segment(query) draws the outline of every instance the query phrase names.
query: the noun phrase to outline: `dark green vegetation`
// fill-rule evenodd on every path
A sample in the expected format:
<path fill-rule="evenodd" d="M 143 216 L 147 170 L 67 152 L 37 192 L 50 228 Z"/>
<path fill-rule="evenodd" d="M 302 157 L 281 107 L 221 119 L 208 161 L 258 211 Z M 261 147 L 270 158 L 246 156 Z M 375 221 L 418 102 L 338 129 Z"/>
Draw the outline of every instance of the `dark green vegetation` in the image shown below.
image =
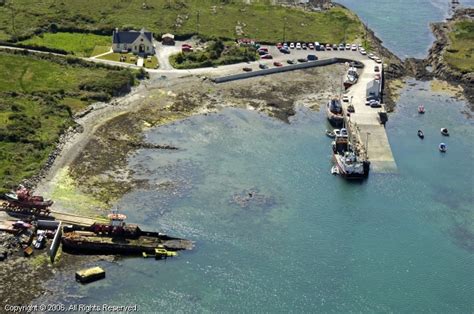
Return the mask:
<path fill-rule="evenodd" d="M 168 32 L 181 36 L 187 36 L 198 33 L 205 37 L 215 37 L 233 39 L 241 37 L 251 37 L 263 42 L 275 42 L 285 40 L 332 42 L 352 41 L 363 34 L 362 24 L 353 14 L 342 8 L 338 7 L 325 12 L 305 12 L 299 9 L 269 5 L 270 0 L 257 0 L 248 5 L 242 0 L 219 1 L 215 0 L 79 0 L 6 0 L 6 4 L 0 7 L 0 40 L 9 40 L 24 39 L 45 31 L 91 31 L 105 35 L 110 35 L 115 27 L 140 29 L 145 27 L 158 35 Z"/>
<path fill-rule="evenodd" d="M 64 50 L 69 53 L 77 55 L 77 56 L 86 57 L 92 56 L 96 46 L 109 48 L 104 51 L 99 49 L 95 50 L 98 52 L 106 52 L 111 47 L 111 36 L 98 35 L 87 33 L 76 33 L 63 32 L 59 33 L 44 33 L 25 40 L 20 42 L 21 44 L 59 49 Z"/>
<path fill-rule="evenodd" d="M 170 60 L 174 68 L 184 69 L 215 66 L 243 62 L 258 60 L 258 56 L 255 47 L 241 47 L 232 42 L 225 43 L 220 40 L 209 41 L 206 49 L 198 51 L 184 53 L 182 52 L 172 56 Z"/>
<path fill-rule="evenodd" d="M 449 65 L 463 73 L 474 72 L 474 20 L 462 20 L 460 21 L 456 21 L 452 26 L 452 30 L 449 34 L 450 43 L 446 53 L 445 58 Z"/>
<path fill-rule="evenodd" d="M 107 100 L 116 95 L 127 92 L 134 83 L 135 77 L 130 71 L 112 67 L 88 63 L 80 59 L 21 53 L 23 52 L 9 53 L 0 51 L 0 191 L 7 189 L 16 184 L 22 179 L 36 174 L 53 150 L 60 134 L 66 129 L 73 125 L 72 114 L 83 109 L 92 102 L 99 100 Z"/>

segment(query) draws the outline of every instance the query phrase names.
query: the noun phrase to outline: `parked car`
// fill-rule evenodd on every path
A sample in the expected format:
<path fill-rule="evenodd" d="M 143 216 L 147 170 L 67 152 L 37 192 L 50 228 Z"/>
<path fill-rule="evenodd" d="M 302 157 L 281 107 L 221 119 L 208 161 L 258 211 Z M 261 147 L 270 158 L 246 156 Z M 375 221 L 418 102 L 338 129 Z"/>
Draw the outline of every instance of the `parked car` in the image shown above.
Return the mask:
<path fill-rule="evenodd" d="M 268 66 L 266 64 L 260 63 L 259 66 L 260 69 L 268 69 Z"/>
<path fill-rule="evenodd" d="M 283 46 L 283 48 L 289 49 L 289 47 L 287 43 L 284 43 Z"/>
<path fill-rule="evenodd" d="M 253 69 L 249 67 L 245 67 L 244 66 L 243 71 L 247 72 L 251 72 L 252 70 Z"/>
<path fill-rule="evenodd" d="M 316 46 L 319 48 L 316 48 L 316 50 L 321 51 L 325 51 L 326 49 L 324 45 L 319 45 L 321 46 Z"/>
<path fill-rule="evenodd" d="M 342 101 L 345 102 L 349 102 L 349 97 L 346 95 L 342 97 Z"/>
<path fill-rule="evenodd" d="M 315 49 L 315 46 L 311 43 L 309 43 L 308 46 L 309 49 Z"/>
<path fill-rule="evenodd" d="M 23 221 L 19 220 L 12 224 L 13 228 L 18 229 L 27 229 L 32 227 L 32 225 Z"/>
<path fill-rule="evenodd" d="M 45 247 L 44 246 L 46 242 L 46 237 L 44 232 L 38 234 L 37 238 L 34 243 L 34 247 L 37 249 L 41 249 Z"/>
<path fill-rule="evenodd" d="M 306 50 L 307 48 L 307 47 L 306 43 L 303 43 L 302 45 L 302 49 Z"/>
<path fill-rule="evenodd" d="M 381 62 L 383 61 L 379 58 L 378 57 L 374 58 L 374 61 L 379 64 L 383 63 Z"/>
<path fill-rule="evenodd" d="M 261 56 L 268 54 L 268 52 L 267 51 L 259 50 L 258 49 L 258 54 Z"/>
<path fill-rule="evenodd" d="M 297 59 L 298 62 L 303 63 L 309 61 L 305 58 L 301 58 Z"/>
<path fill-rule="evenodd" d="M 369 103 L 370 107 L 374 108 L 378 108 L 382 106 L 381 105 L 379 101 L 377 100 L 370 100 Z"/>
<path fill-rule="evenodd" d="M 357 49 L 358 49 L 356 44 L 352 44 L 351 49 L 353 51 L 357 51 Z"/>
<path fill-rule="evenodd" d="M 291 59 L 288 59 L 287 62 L 289 64 L 295 64 L 295 61 Z"/>
<path fill-rule="evenodd" d="M 296 43 L 296 49 L 301 49 L 302 47 L 301 48 L 301 43 Z"/>
<path fill-rule="evenodd" d="M 319 42 L 314 42 L 314 47 L 315 49 L 320 46 L 321 46 Z"/>
<path fill-rule="evenodd" d="M 277 43 L 276 45 L 277 49 L 281 49 L 283 47 L 282 43 Z"/>
<path fill-rule="evenodd" d="M 345 47 L 346 50 L 351 50 L 351 44 L 346 44 Z"/>
<path fill-rule="evenodd" d="M 273 59 L 273 56 L 270 54 L 264 54 L 266 55 L 262 55 L 261 58 L 262 59 Z"/>
<path fill-rule="evenodd" d="M 260 47 L 259 49 L 258 47 L 258 51 L 263 51 L 268 52 L 268 48 L 264 47 Z"/>
<path fill-rule="evenodd" d="M 375 67 L 374 65 L 374 70 L 375 72 L 379 72 L 380 70 L 379 66 L 377 64 Z"/>
<path fill-rule="evenodd" d="M 310 61 L 314 61 L 318 60 L 318 57 L 316 55 L 312 54 L 308 54 L 307 56 L 307 60 Z"/>
<path fill-rule="evenodd" d="M 280 67 L 284 65 L 280 62 L 274 62 L 273 65 L 277 67 Z"/>
<path fill-rule="evenodd" d="M 381 78 L 380 74 L 378 72 L 376 75 L 375 73 L 374 79 L 376 80 L 380 80 Z"/>
<path fill-rule="evenodd" d="M 295 47 L 295 44 L 294 43 L 290 43 L 290 44 L 289 48 L 292 49 L 296 48 Z"/>
<path fill-rule="evenodd" d="M 330 51 L 331 49 L 332 51 L 332 48 L 330 44 L 326 44 L 325 49 L 326 50 Z"/>
<path fill-rule="evenodd" d="M 375 57 L 376 56 L 372 53 L 370 53 L 367 55 L 370 59 L 374 59 Z"/>
<path fill-rule="evenodd" d="M 288 48 L 284 48 L 284 47 L 279 50 L 281 53 L 287 54 L 290 54 L 290 50 Z"/>
<path fill-rule="evenodd" d="M 342 44 L 339 44 L 338 49 L 339 50 L 345 50 L 345 48 L 344 44 L 340 43 Z"/>

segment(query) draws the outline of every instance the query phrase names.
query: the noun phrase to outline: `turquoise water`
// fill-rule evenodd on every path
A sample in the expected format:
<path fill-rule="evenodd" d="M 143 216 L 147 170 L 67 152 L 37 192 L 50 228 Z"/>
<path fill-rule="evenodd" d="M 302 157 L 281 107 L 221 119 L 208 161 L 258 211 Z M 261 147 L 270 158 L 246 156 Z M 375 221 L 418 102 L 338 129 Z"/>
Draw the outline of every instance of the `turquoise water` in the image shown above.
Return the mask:
<path fill-rule="evenodd" d="M 372 174 L 364 183 L 349 183 L 330 174 L 330 140 L 323 134 L 327 126 L 323 113 L 300 109 L 290 125 L 251 111 L 227 109 L 217 114 L 198 116 L 152 130 L 145 135 L 150 142 L 178 146 L 179 151 L 141 150 L 129 160 L 137 178 L 150 179 L 147 187 L 124 196 L 119 205 L 132 222 L 140 223 L 147 229 L 157 230 L 196 241 L 195 251 L 181 253 L 177 258 L 164 262 L 138 258 L 122 259 L 115 263 L 99 262 L 107 269 L 107 279 L 84 286 L 71 281 L 71 273 L 60 273 L 48 285 L 57 294 L 39 299 L 36 303 L 57 301 L 68 304 L 138 304 L 141 311 L 182 312 L 313 312 L 336 313 L 358 312 L 437 313 L 472 313 L 474 309 L 474 223 L 473 121 L 465 117 L 466 103 L 430 91 L 429 83 L 410 81 L 404 90 L 387 125 L 387 132 L 398 167 L 398 174 Z M 443 18 L 445 1 L 361 1 L 343 0 L 345 4 L 354 8 L 398 55 L 423 56 L 430 43 L 427 22 Z M 403 19 L 388 18 L 398 31 L 394 32 L 374 14 L 374 6 L 386 15 L 400 16 L 401 12 L 411 12 Z M 407 24 L 426 33 L 407 36 Z M 448 153 L 438 153 L 437 146 L 442 140 L 448 144 Z M 252 192 L 252 198 L 241 206 L 232 200 L 245 197 Z M 444 139 L 439 132 L 440 127 L 447 127 L 453 135 Z M 422 117 L 415 112 L 418 104 L 424 104 L 427 111 Z M 422 129 L 427 137 L 422 141 L 416 135 L 417 129 Z"/>
<path fill-rule="evenodd" d="M 337 2 L 342 4 L 355 11 L 370 28 L 375 31 L 376 35 L 383 40 L 385 46 L 401 58 L 411 57 L 424 58 L 434 38 L 429 27 L 429 23 L 443 20 L 449 13 L 449 0 L 374 0 L 370 1 L 364 0 L 338 0 Z M 461 0 L 460 3 L 464 6 L 474 6 L 474 0 Z"/>
<path fill-rule="evenodd" d="M 463 104 L 444 96 L 431 93 L 427 82 L 407 87 L 400 100 L 397 113 L 391 115 L 387 129 L 399 170 L 398 174 L 372 174 L 365 183 L 349 183 L 330 174 L 330 140 L 324 136 L 326 125 L 324 114 L 301 109 L 289 125 L 250 111 L 227 109 L 217 114 L 193 117 L 149 132 L 146 138 L 153 143 L 169 143 L 181 148 L 177 151 L 141 150 L 129 160 L 138 178 L 150 179 L 150 187 L 125 195 L 119 204 L 130 220 L 161 231 L 196 240 L 196 249 L 167 262 L 139 259 L 124 259 L 115 264 L 105 263 L 107 280 L 83 287 L 66 281 L 68 295 L 82 296 L 81 300 L 65 298 L 65 302 L 128 304 L 139 304 L 142 311 L 223 312 L 355 312 L 407 312 L 469 313 L 474 309 L 474 280 L 473 172 L 472 167 L 474 133 L 472 120 L 464 119 Z M 247 195 L 249 189 L 254 195 L 246 208 L 231 202 L 235 194 Z M 449 151 L 444 155 L 438 152 L 437 145 L 442 140 L 447 142 Z M 423 117 L 415 112 L 419 102 L 424 102 L 427 112 Z M 440 127 L 447 127 L 453 135 L 449 138 L 441 138 Z M 427 137 L 422 141 L 415 135 L 420 127 Z"/>

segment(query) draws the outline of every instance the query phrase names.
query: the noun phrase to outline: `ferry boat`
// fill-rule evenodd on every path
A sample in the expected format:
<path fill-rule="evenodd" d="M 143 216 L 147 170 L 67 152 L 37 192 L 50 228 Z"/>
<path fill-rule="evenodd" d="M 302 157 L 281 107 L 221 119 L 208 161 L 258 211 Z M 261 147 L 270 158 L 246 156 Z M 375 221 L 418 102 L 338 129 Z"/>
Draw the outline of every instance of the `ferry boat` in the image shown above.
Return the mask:
<path fill-rule="evenodd" d="M 330 123 L 335 126 L 341 126 L 343 123 L 343 110 L 342 105 L 339 99 L 337 98 L 333 98 L 328 102 L 326 107 L 327 117 Z"/>

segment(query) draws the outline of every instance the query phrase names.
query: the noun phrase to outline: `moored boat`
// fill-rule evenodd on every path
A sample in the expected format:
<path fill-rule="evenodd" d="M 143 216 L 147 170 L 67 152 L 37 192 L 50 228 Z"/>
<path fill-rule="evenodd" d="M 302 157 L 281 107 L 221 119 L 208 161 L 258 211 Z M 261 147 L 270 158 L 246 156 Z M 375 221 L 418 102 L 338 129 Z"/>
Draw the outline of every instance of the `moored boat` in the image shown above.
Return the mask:
<path fill-rule="evenodd" d="M 440 131 L 443 136 L 449 136 L 449 133 L 447 128 L 441 128 L 441 131 Z"/>
<path fill-rule="evenodd" d="M 347 179 L 363 179 L 368 177 L 370 166 L 370 162 L 366 160 L 361 161 L 353 151 L 347 151 L 342 154 L 338 154 L 336 153 L 333 155 L 336 167 L 337 167 L 339 175 Z"/>
<path fill-rule="evenodd" d="M 326 130 L 326 135 L 331 138 L 335 138 L 335 133 L 334 131 Z"/>
<path fill-rule="evenodd" d="M 419 105 L 421 106 L 418 106 L 418 113 L 423 114 L 425 113 L 425 109 L 423 105 Z"/>
<path fill-rule="evenodd" d="M 337 98 L 333 98 L 328 102 L 326 107 L 327 117 L 330 123 L 335 126 L 341 126 L 343 123 L 343 110 L 342 105 L 339 99 Z"/>
<path fill-rule="evenodd" d="M 447 151 L 447 145 L 445 143 L 441 143 L 440 142 L 439 147 L 440 152 L 444 152 L 443 153 Z"/>
<path fill-rule="evenodd" d="M 359 75 L 356 68 L 354 67 L 350 67 L 348 70 L 347 74 L 346 79 L 344 82 L 344 86 L 346 90 L 347 89 L 353 85 L 357 83 Z"/>
<path fill-rule="evenodd" d="M 420 130 L 418 130 L 417 134 L 419 138 L 424 139 L 424 133 Z"/>
<path fill-rule="evenodd" d="M 42 210 L 46 209 L 52 205 L 54 201 L 45 199 L 41 196 L 36 196 L 31 194 L 31 191 L 22 185 L 19 185 L 18 189 L 9 193 L 4 194 L 5 199 L 10 205 L 26 209 L 37 209 Z"/>

